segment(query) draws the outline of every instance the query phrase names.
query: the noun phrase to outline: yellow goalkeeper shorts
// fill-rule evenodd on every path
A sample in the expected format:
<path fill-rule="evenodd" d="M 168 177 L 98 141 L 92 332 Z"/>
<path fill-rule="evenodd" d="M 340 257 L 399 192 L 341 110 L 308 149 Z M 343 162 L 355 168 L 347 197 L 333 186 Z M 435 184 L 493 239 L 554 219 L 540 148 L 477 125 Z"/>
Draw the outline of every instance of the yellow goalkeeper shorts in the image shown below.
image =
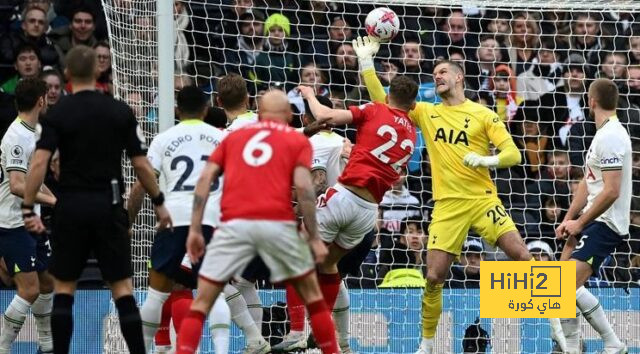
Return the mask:
<path fill-rule="evenodd" d="M 459 256 L 470 228 L 472 229 L 494 247 L 498 238 L 508 232 L 518 230 L 498 198 L 493 198 L 471 199 L 453 199 L 449 198 L 436 201 L 429 229 L 428 249 L 438 249 Z"/>

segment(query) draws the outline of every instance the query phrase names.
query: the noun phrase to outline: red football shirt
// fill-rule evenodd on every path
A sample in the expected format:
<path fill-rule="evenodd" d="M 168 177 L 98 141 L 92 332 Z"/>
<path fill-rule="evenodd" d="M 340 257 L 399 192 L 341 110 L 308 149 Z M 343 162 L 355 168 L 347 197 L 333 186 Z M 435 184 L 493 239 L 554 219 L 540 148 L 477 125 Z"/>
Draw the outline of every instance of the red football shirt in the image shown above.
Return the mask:
<path fill-rule="evenodd" d="M 354 106 L 348 107 L 353 116 L 353 122 L 357 127 L 356 143 L 352 151 L 348 162 L 342 174 L 338 180 L 341 184 L 367 188 L 379 204 L 384 194 L 399 177 L 399 172 L 404 168 L 414 149 L 415 143 L 415 127 L 408 116 L 407 112 L 390 108 L 387 104 L 375 103 L 371 103 L 360 106 Z"/>
<path fill-rule="evenodd" d="M 221 204 L 221 222 L 236 219 L 271 220 L 294 221 L 295 216 L 291 201 L 294 169 L 299 165 L 310 169 L 312 154 L 311 145 L 305 136 L 284 124 L 272 121 L 263 121 L 243 128 L 230 133 L 214 151 L 208 160 L 221 166 L 224 180 Z"/>

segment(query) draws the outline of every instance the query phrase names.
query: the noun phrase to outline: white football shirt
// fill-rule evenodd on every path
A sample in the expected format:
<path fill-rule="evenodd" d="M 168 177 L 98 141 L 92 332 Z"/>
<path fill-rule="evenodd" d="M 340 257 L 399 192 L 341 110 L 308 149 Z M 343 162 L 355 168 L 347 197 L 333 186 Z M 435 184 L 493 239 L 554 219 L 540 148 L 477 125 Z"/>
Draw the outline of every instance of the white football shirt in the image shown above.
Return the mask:
<path fill-rule="evenodd" d="M 154 170 L 159 174 L 160 186 L 165 195 L 165 204 L 172 218 L 173 226 L 187 226 L 191 224 L 192 205 L 195 187 L 209 157 L 225 136 L 224 132 L 200 120 L 193 119 L 182 121 L 175 126 L 157 135 L 150 145 L 147 156 Z M 219 223 L 220 211 L 216 204 L 215 192 L 221 190 L 219 183 L 214 181 L 205 210 L 202 224 L 216 227 Z"/>
<path fill-rule="evenodd" d="M 595 220 L 603 222 L 618 234 L 625 235 L 629 233 L 631 195 L 632 197 L 632 150 L 631 141 L 627 131 L 615 116 L 605 121 L 597 131 L 587 153 L 586 159 L 585 176 L 588 192 L 587 204 L 583 212 L 592 207 L 594 200 L 604 187 L 602 172 L 620 170 L 622 173 L 619 197 L 606 211 Z"/>
<path fill-rule="evenodd" d="M 245 126 L 251 124 L 258 122 L 258 115 L 252 111 L 248 111 L 238 116 L 227 126 L 227 131 L 231 132 L 232 131 L 236 130 Z"/>
<path fill-rule="evenodd" d="M 327 182 L 328 186 L 332 186 L 336 184 L 339 176 L 344 168 L 344 163 L 342 163 L 341 155 L 343 144 L 343 137 L 342 137 L 334 132 L 322 131 L 312 136 L 309 140 L 313 149 L 312 166 L 312 170 L 319 169 L 325 170 L 327 175 Z"/>
<path fill-rule="evenodd" d="M 18 117 L 9 127 L 4 135 L 0 144 L 0 227 L 9 229 L 24 226 L 20 205 L 23 199 L 11 193 L 8 173 L 12 171 L 18 171 L 26 174 L 28 169 L 31 156 L 35 148 L 36 138 L 35 129 L 30 126 Z M 35 212 L 39 214 L 39 206 L 36 206 Z"/>

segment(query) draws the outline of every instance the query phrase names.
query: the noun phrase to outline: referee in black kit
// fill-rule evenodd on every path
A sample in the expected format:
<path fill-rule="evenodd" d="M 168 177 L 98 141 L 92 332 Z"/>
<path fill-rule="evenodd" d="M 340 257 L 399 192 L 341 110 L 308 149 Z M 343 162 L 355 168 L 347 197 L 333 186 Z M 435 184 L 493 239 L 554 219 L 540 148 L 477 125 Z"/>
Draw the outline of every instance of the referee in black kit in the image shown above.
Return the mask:
<path fill-rule="evenodd" d="M 73 328 L 72 308 L 77 281 L 91 252 L 96 256 L 104 280 L 108 282 L 118 311 L 122 333 L 132 354 L 145 353 L 139 310 L 132 294 L 131 241 L 128 235 L 128 219 L 121 196 L 124 189 L 121 159 L 125 149 L 146 192 L 151 195 L 160 228 L 172 227 L 168 210 L 163 206 L 164 198 L 157 185 L 155 175 L 145 155 L 146 146 L 142 132 L 131 109 L 125 104 L 94 90 L 98 73 L 96 52 L 87 46 L 76 46 L 67 53 L 65 73 L 72 83 L 73 94 L 60 99 L 41 122 L 41 129 L 27 178 L 22 211 L 26 228 L 36 232 L 44 230 L 41 220 L 33 211 L 34 197 L 43 180 L 50 157 L 57 147 L 60 153 L 60 175 L 58 200 L 54 211 L 51 236 L 52 254 L 50 271 L 54 278 L 54 296 L 51 320 L 54 354 L 68 354 Z"/>

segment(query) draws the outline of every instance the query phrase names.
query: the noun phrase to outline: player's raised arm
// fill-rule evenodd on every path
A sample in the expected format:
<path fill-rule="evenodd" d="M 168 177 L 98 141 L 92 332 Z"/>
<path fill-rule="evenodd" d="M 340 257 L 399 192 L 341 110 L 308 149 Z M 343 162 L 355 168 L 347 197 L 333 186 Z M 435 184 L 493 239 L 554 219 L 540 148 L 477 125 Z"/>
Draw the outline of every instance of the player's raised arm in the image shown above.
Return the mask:
<path fill-rule="evenodd" d="M 373 58 L 379 49 L 380 45 L 377 39 L 369 36 L 364 37 L 359 37 L 353 40 L 352 45 L 360 63 L 360 70 L 366 87 L 372 101 L 381 103 L 385 103 L 386 94 L 380 81 L 375 72 Z"/>
<path fill-rule="evenodd" d="M 298 89 L 304 98 L 308 101 L 311 111 L 318 122 L 336 125 L 350 124 L 353 119 L 353 115 L 351 111 L 347 110 L 330 108 L 321 104 L 315 96 L 313 88 L 305 86 L 299 86 Z"/>
<path fill-rule="evenodd" d="M 504 124 L 497 115 L 488 119 L 486 125 L 487 134 L 491 141 L 496 147 L 500 151 L 498 155 L 486 156 L 482 156 L 474 152 L 470 152 L 465 156 L 463 161 L 466 166 L 474 168 L 482 167 L 491 168 L 507 168 L 521 163 L 521 155 L 511 136 L 507 130 Z"/>

